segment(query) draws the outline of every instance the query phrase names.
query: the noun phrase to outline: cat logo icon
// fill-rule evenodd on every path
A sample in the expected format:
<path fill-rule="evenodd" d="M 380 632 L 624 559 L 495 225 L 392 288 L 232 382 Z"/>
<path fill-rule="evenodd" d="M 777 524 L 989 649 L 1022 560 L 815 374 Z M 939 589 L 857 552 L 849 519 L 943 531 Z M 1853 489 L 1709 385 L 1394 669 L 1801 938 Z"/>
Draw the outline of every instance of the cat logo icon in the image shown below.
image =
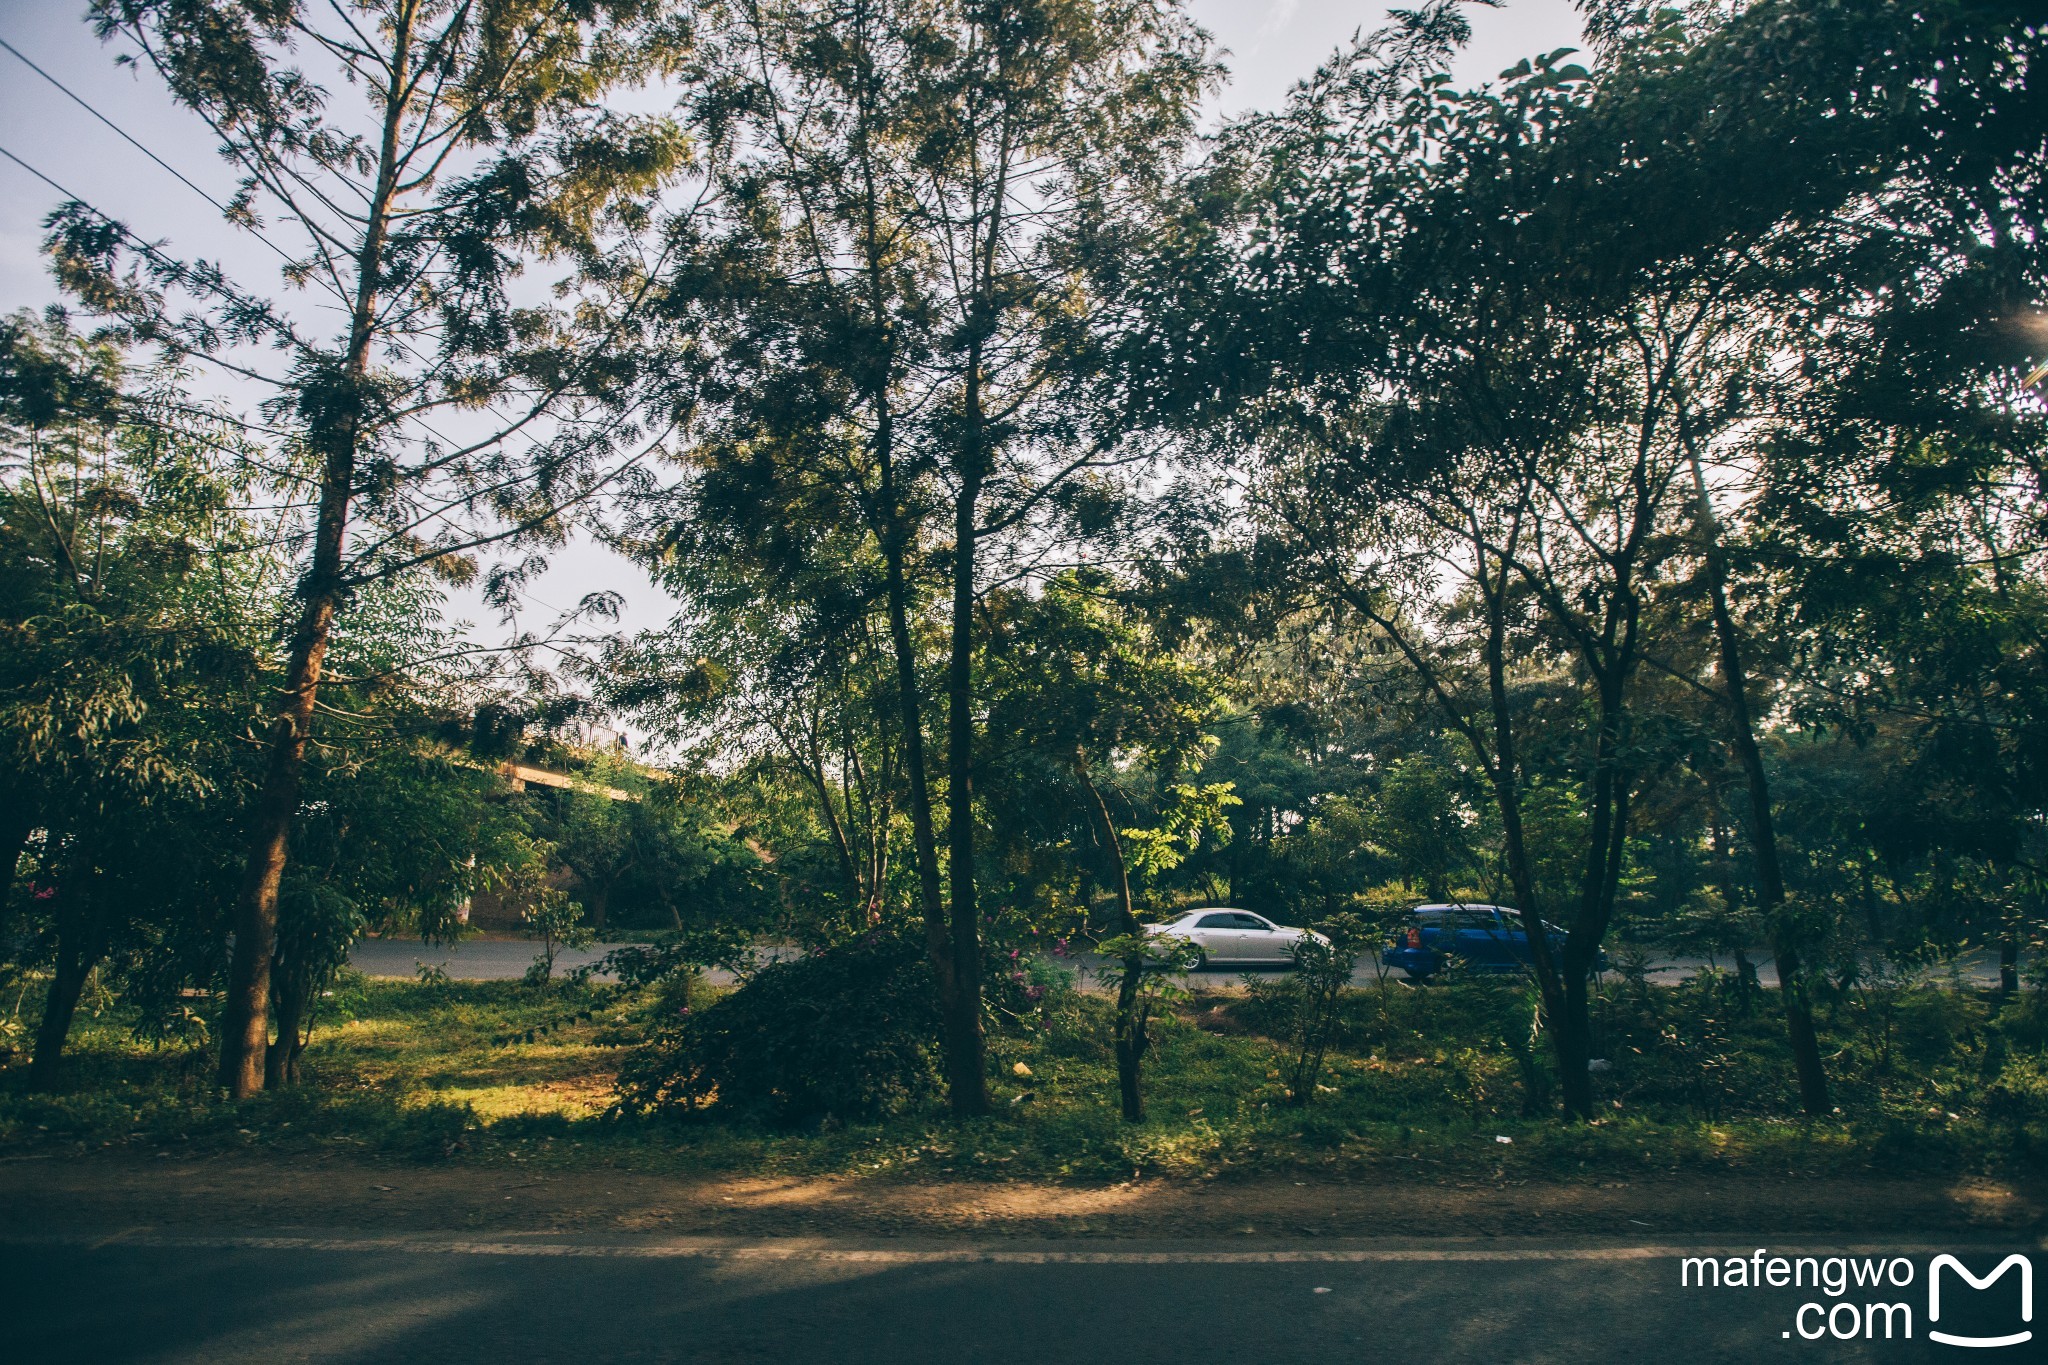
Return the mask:
<path fill-rule="evenodd" d="M 1933 1329 L 1931 1325 L 1939 1320 L 1941 1308 L 1941 1273 L 1944 1267 L 1950 1268 L 1974 1289 L 1985 1290 L 2016 1266 L 2020 1273 L 2020 1316 L 2022 1321 L 2031 1323 L 2033 1302 L 2032 1265 L 2026 1256 L 2016 1253 L 2009 1256 L 1987 1275 L 1980 1278 L 1955 1257 L 1945 1253 L 1935 1257 L 1929 1268 L 1929 1338 L 1940 1343 L 1962 1347 L 1990 1348 L 2021 1344 L 2032 1340 L 2031 1329 L 1996 1337 L 1978 1337 L 1954 1335 Z"/>

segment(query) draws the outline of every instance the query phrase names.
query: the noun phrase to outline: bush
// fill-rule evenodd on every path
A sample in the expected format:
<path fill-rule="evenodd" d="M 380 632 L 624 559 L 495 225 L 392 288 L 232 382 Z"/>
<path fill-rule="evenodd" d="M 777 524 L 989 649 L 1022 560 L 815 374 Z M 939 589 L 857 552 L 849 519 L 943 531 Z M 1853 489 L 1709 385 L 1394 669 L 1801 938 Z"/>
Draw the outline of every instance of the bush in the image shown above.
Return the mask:
<path fill-rule="evenodd" d="M 2009 1126 L 2020 1140 L 2021 1151 L 2027 1151 L 2048 1140 L 2048 1065 L 2035 1058 L 2016 1058 L 2009 1062 L 1985 1096 L 1985 1112 L 1993 1121 Z"/>
<path fill-rule="evenodd" d="M 872 935 L 798 960 L 766 966 L 737 990 L 700 1012 L 686 1011 L 659 1024 L 649 1041 L 629 1056 L 618 1077 L 615 1112 L 630 1114 L 690 1111 L 715 1102 L 719 1110 L 784 1125 L 875 1119 L 907 1108 L 936 1093 L 939 1075 L 933 1046 L 941 1027 L 929 965 L 920 944 Z"/>
<path fill-rule="evenodd" d="M 2008 1002 L 1997 1018 L 1999 1032 L 2010 1046 L 2021 1051 L 2035 1052 L 2048 1051 L 2048 993 L 2033 992 Z"/>

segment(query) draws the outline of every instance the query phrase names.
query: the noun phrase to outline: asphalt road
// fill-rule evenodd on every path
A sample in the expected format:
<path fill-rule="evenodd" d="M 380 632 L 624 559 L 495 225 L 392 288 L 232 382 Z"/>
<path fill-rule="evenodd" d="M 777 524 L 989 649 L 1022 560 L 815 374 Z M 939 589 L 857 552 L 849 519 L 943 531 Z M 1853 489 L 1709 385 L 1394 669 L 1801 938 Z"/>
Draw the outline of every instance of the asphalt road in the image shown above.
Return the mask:
<path fill-rule="evenodd" d="M 516 940 L 478 939 L 441 947 L 403 939 L 368 939 L 358 942 L 350 953 L 350 966 L 372 977 L 415 977 L 422 966 L 438 966 L 452 978 L 468 980 L 520 979 L 538 954 L 539 944 Z M 601 958 L 610 949 L 608 944 L 585 950 L 563 949 L 558 952 L 555 968 L 558 975 Z"/>
<path fill-rule="evenodd" d="M 539 951 L 536 944 L 521 940 L 479 939 L 445 947 L 429 946 L 412 940 L 370 939 L 358 943 L 351 953 L 351 965 L 370 976 L 412 978 L 422 964 L 440 966 L 451 978 L 475 980 L 520 979 Z M 1659 984 L 1677 984 L 1708 964 L 1700 957 L 1660 954 L 1655 956 L 1647 978 Z M 1965 978 L 1981 986 L 1997 985 L 1996 956 L 1982 953 L 1965 959 L 1958 965 Z M 1187 984 L 1215 987 L 1232 985 L 1247 969 L 1215 965 L 1205 971 L 1181 978 Z M 555 963 L 558 975 L 604 956 L 606 946 L 583 950 L 561 950 Z M 1759 979 L 1765 986 L 1776 987 L 1776 975 L 1768 952 L 1758 951 Z M 1355 986 L 1373 985 L 1378 978 L 1370 959 L 1362 959 L 1352 979 Z M 1094 980 L 1111 970 L 1098 958 L 1083 956 L 1073 960 Z M 711 972 L 708 978 L 719 983 L 729 979 L 725 973 Z M 1390 968 L 1390 979 L 1405 980 L 1405 973 Z"/>
<path fill-rule="evenodd" d="M 1956 1357 L 1957 1349 L 1928 1341 L 1926 1270 L 1934 1252 L 1955 1251 L 1981 1276 L 2014 1250 L 2047 1265 L 2038 1243 L 1816 1245 L 1811 1239 L 1677 1246 L 1558 1241 L 1304 1242 L 1285 1244 L 728 1242 L 575 1240 L 556 1234 L 496 1237 L 319 1235 L 20 1237 L 0 1229 L 0 1356 L 13 1363 L 386 1362 L 677 1362 L 917 1365 L 922 1362 L 1571 1361 L 1905 1361 Z M 1908 1285 L 1831 1297 L 1817 1290 L 1680 1287 L 1683 1255 L 1747 1256 L 1759 1246 L 1781 1254 L 1907 1256 Z M 1947 1274 L 1939 1329 L 1989 1337 L 2019 1331 L 2019 1277 L 2010 1273 L 1980 1292 Z M 1913 1337 L 1863 1339 L 1861 1304 L 1872 1297 L 1908 1307 Z M 1846 1302 L 1858 1324 L 1853 1341 L 1828 1337 L 1822 1313 Z M 2039 1359 L 2039 1341 L 1973 1355 L 1973 1359 Z"/>

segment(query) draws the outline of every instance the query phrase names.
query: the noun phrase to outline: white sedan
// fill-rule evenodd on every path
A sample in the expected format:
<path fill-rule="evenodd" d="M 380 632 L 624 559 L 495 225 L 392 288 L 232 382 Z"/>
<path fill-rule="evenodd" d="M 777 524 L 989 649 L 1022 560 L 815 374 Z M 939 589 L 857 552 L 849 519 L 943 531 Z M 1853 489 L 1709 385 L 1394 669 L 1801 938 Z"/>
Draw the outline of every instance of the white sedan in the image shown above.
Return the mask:
<path fill-rule="evenodd" d="M 1311 939 L 1328 947 L 1329 939 L 1312 931 L 1279 925 L 1258 915 L 1233 908 L 1211 907 L 1190 911 L 1171 922 L 1145 926 L 1147 934 L 1182 938 L 1195 944 L 1199 955 L 1192 967 L 1197 970 L 1210 965 L 1262 964 L 1267 965 L 1292 965 L 1298 943 Z"/>

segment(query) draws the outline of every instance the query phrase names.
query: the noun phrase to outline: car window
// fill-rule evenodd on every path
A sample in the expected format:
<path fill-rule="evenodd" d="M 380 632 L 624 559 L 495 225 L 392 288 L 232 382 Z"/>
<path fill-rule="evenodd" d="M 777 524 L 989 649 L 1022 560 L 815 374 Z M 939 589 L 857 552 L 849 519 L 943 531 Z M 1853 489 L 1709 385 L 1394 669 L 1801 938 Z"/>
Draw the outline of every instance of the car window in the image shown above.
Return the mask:
<path fill-rule="evenodd" d="M 1264 921 L 1252 915 L 1240 913 L 1234 916 L 1237 928 L 1249 930 L 1269 931 L 1271 926 Z"/>
<path fill-rule="evenodd" d="M 1220 913 L 1203 916 L 1194 927 L 1215 929 L 1239 927 L 1237 922 L 1239 917 L 1232 914 Z"/>
<path fill-rule="evenodd" d="M 1473 910 L 1455 912 L 1447 917 L 1458 929 L 1469 930 L 1497 930 L 1499 926 L 1490 913 Z"/>

